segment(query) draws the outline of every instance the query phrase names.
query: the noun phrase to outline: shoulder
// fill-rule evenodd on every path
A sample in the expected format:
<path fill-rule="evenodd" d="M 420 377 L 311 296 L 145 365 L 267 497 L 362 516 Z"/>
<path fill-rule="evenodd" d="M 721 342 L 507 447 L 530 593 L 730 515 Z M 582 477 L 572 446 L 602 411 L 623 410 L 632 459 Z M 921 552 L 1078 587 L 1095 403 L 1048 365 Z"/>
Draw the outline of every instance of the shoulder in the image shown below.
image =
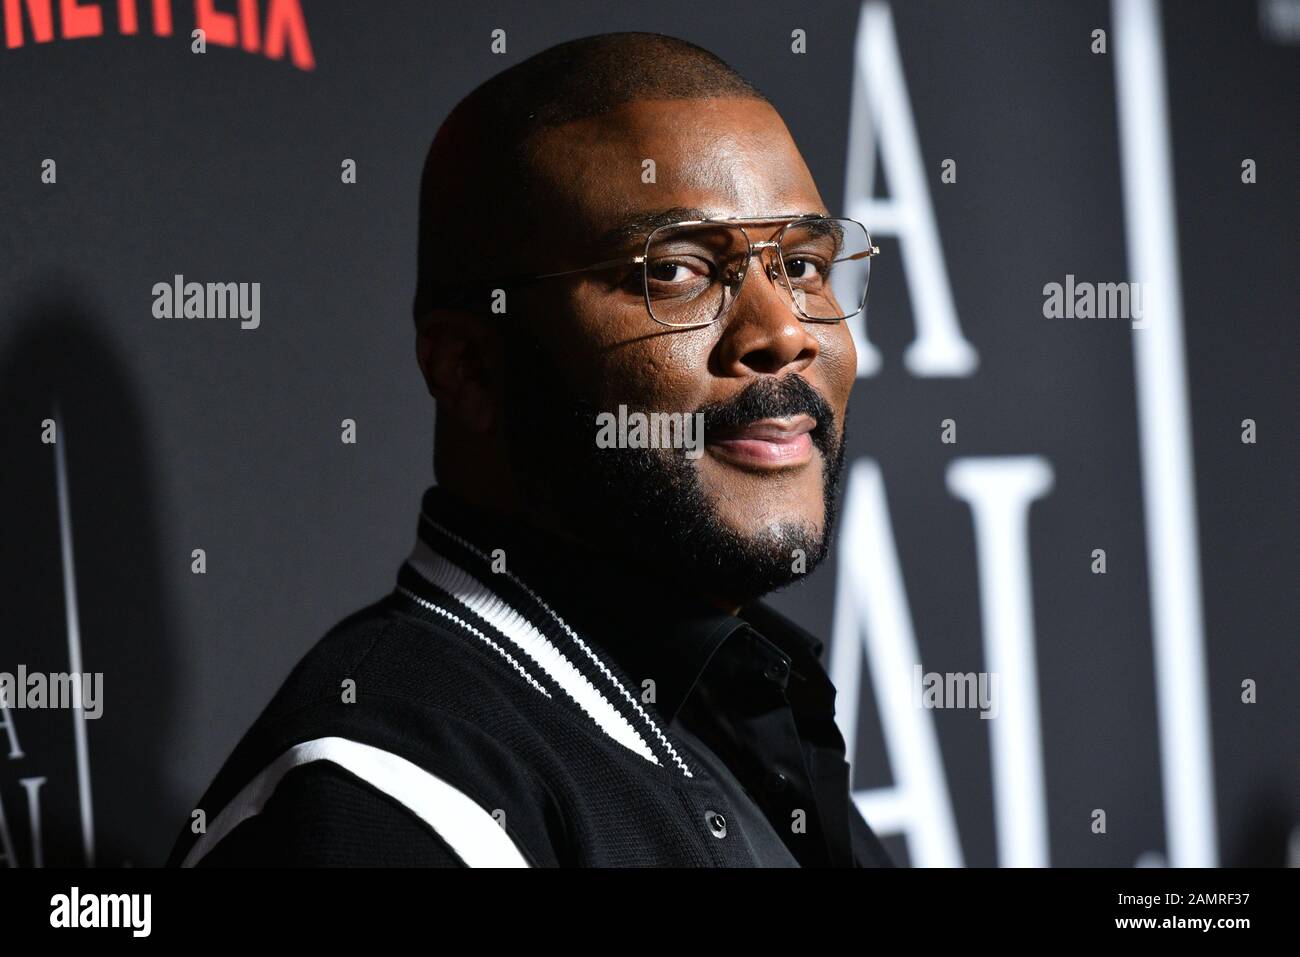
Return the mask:
<path fill-rule="evenodd" d="M 346 618 L 328 632 L 296 666 L 269 705 L 239 743 L 196 809 L 203 833 L 187 827 L 172 854 L 171 864 L 194 864 L 213 854 L 215 863 L 401 863 L 408 860 L 428 866 L 449 860 L 493 865 L 553 863 L 562 817 L 532 758 L 544 748 L 535 726 L 536 692 L 493 649 L 477 647 L 471 633 L 408 613 L 401 603 L 388 599 Z M 420 834 L 418 841 L 361 840 L 378 832 L 394 836 Z"/>
<path fill-rule="evenodd" d="M 207 851 L 189 862 L 199 867 L 352 866 L 447 866 L 460 866 L 465 862 L 441 836 L 384 791 L 329 760 L 298 765 L 283 776 L 259 811 L 239 822 Z"/>

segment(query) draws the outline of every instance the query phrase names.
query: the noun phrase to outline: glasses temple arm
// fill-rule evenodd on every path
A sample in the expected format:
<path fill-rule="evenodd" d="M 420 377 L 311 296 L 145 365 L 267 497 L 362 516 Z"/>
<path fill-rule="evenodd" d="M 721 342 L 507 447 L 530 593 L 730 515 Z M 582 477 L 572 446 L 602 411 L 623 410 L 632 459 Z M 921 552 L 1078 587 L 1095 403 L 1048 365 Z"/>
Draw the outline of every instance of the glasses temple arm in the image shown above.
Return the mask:
<path fill-rule="evenodd" d="M 645 256 L 639 255 L 631 258 L 612 259 L 568 270 L 535 275 L 530 278 L 539 280 L 558 277 L 624 265 L 640 264 L 645 261 Z"/>

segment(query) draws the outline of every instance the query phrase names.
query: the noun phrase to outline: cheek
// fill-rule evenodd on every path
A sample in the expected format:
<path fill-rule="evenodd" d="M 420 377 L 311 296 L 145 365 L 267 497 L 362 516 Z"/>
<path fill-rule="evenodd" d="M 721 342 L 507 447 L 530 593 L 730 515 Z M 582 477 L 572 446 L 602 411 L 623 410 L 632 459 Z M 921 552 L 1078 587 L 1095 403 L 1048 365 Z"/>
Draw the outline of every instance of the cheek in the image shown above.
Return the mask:
<path fill-rule="evenodd" d="M 846 321 L 840 325 L 838 338 L 839 353 L 845 361 L 850 379 L 850 388 L 852 379 L 856 378 L 857 366 L 857 349 L 850 327 Z"/>
<path fill-rule="evenodd" d="M 837 412 L 842 414 L 847 405 L 849 396 L 856 378 L 857 368 L 857 357 L 856 348 L 847 322 L 825 327 L 825 334 L 818 334 L 820 352 L 817 362 L 821 380 L 825 383 L 825 395 L 827 400 Z"/>
<path fill-rule="evenodd" d="M 577 332 L 565 368 L 581 363 L 583 367 L 574 370 L 586 393 L 610 411 L 621 404 L 653 411 L 690 411 L 707 401 L 707 367 L 716 332 L 711 328 L 671 330 L 652 321 L 641 303 L 598 306 L 576 295 L 572 314 Z"/>
<path fill-rule="evenodd" d="M 670 412 L 693 410 L 708 400 L 707 356 L 709 346 L 696 343 L 700 331 L 684 331 L 623 343 L 611 349 L 606 356 L 606 388 L 614 399 L 649 410 Z"/>

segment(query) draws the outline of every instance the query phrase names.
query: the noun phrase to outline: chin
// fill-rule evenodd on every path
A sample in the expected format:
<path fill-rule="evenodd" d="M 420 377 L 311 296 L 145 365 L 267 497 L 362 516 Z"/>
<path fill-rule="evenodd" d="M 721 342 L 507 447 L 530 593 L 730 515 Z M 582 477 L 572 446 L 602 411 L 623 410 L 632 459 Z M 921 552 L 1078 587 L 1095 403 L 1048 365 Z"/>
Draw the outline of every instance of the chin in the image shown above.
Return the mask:
<path fill-rule="evenodd" d="M 743 531 L 731 528 L 724 547 L 714 552 L 710 572 L 723 593 L 734 596 L 744 603 L 802 580 L 819 565 L 826 555 L 827 549 L 821 522 L 804 521 L 801 516 L 787 515 L 758 527 L 750 527 Z"/>
<path fill-rule="evenodd" d="M 762 547 L 765 542 L 775 547 L 786 541 L 799 541 L 806 542 L 813 539 L 820 541 L 824 531 L 824 509 L 819 505 L 816 510 L 768 512 L 757 518 L 752 511 L 742 516 L 722 515 L 723 521 L 734 534 L 758 547 Z"/>

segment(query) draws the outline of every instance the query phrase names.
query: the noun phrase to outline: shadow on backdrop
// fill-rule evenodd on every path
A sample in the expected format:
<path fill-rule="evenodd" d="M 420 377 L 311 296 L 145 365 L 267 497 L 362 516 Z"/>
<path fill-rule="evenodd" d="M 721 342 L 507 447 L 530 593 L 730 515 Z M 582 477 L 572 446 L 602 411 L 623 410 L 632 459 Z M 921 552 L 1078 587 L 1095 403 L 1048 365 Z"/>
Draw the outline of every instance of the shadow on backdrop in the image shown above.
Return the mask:
<path fill-rule="evenodd" d="M 4 582 L 5 629 L 0 635 L 0 671 L 65 672 L 70 669 L 54 446 L 42 442 L 42 422 L 59 410 L 59 435 L 66 461 L 83 671 L 103 673 L 102 717 L 85 721 L 96 866 L 108 867 L 161 864 L 186 812 L 166 770 L 177 703 L 174 670 L 179 660 L 173 614 L 165 594 L 149 437 L 138 394 L 87 300 L 75 292 L 63 291 L 35 299 L 13 316 L 15 332 L 0 359 L 5 399 L 0 434 L 6 458 L 0 473 L 0 502 L 4 531 L 0 539 L 0 581 Z M 18 866 L 85 864 L 73 714 L 70 710 L 9 710 L 0 737 L 0 807 Z M 62 278 L 43 285 L 66 290 L 72 285 Z"/>

